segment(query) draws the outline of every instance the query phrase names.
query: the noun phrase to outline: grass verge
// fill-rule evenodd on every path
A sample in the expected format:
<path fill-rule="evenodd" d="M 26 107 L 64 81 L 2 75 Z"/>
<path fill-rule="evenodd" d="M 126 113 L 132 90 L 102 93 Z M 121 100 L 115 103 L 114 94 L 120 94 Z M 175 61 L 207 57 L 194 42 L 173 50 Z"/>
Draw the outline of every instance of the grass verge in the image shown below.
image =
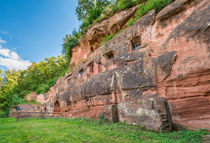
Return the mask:
<path fill-rule="evenodd" d="M 0 142 L 3 143 L 39 143 L 190 143 L 197 143 L 201 142 L 201 137 L 208 133 L 205 131 L 190 131 L 186 130 L 176 131 L 169 133 L 156 133 L 152 131 L 144 129 L 140 127 L 118 123 L 109 123 L 92 120 L 88 119 L 78 118 L 67 118 L 45 119 L 22 119 L 18 122 L 12 118 L 7 118 L 5 119 L 0 119 Z"/>

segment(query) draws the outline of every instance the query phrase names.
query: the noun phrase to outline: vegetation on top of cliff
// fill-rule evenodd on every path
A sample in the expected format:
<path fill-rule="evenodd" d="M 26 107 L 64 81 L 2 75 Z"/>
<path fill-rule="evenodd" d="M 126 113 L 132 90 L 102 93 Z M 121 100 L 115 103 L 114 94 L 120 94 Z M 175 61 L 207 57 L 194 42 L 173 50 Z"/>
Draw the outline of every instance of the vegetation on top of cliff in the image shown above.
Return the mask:
<path fill-rule="evenodd" d="M 200 143 L 203 135 L 209 134 L 206 130 L 196 131 L 189 131 L 187 130 L 175 131 L 168 133 L 158 133 L 135 126 L 123 124 L 124 123 L 113 123 L 97 121 L 89 119 L 77 118 L 67 118 L 45 119 L 22 119 L 18 122 L 12 118 L 7 118 L 5 119 L 0 119 L 0 137 L 2 143 L 15 142 L 27 142 L 34 143 L 32 142 L 41 143 L 55 142 L 82 143 L 111 143 L 109 142 L 118 143 L 153 143 L 151 142 L 160 143 Z"/>
<path fill-rule="evenodd" d="M 149 12 L 149 11 L 154 10 L 157 12 L 158 12 L 166 6 L 174 1 L 175 0 L 148 0 L 145 4 L 141 4 L 140 3 L 139 8 L 136 13 L 135 18 L 131 18 L 128 23 L 128 26 L 130 26 L 136 22 L 136 21 Z"/>
<path fill-rule="evenodd" d="M 147 1 L 148 0 L 78 0 L 78 5 L 76 9 L 76 13 L 78 17 L 78 18 L 82 23 L 80 26 L 80 31 L 84 34 L 90 27 L 98 22 L 100 22 L 103 20 L 112 16 L 116 13 L 122 10 L 124 10 L 132 7 L 140 3 L 143 3 Z"/>
<path fill-rule="evenodd" d="M 79 39 L 86 33 L 88 29 L 90 29 L 92 25 L 97 24 L 95 23 L 100 22 L 105 19 L 110 17 L 116 13 L 122 10 L 127 9 L 140 3 L 142 3 L 146 1 L 147 0 L 78 0 L 78 5 L 76 9 L 76 13 L 78 17 L 78 18 L 81 22 L 81 24 L 77 32 L 75 29 L 72 33 L 73 34 L 67 34 L 65 38 L 64 39 L 63 50 L 63 54 L 65 54 L 69 62 L 70 62 L 72 50 L 78 43 Z"/>
<path fill-rule="evenodd" d="M 78 5 L 76 9 L 76 13 L 78 18 L 82 23 L 80 26 L 80 30 L 83 34 L 88 30 L 95 20 L 99 18 L 104 11 L 112 2 L 113 1 L 107 0 L 78 0 Z"/>
<path fill-rule="evenodd" d="M 63 40 L 63 46 L 62 44 L 63 48 L 62 52 L 66 57 L 67 61 L 69 64 L 72 54 L 72 50 L 78 43 L 78 41 L 81 37 L 81 32 L 77 32 L 75 28 L 71 35 L 67 34 L 66 35 L 65 39 L 64 37 Z"/>
<path fill-rule="evenodd" d="M 158 12 L 166 6 L 174 1 L 175 0 L 146 0 L 148 1 L 144 1 L 146 2 L 144 3 L 139 4 L 139 8 L 136 13 L 134 18 L 131 18 L 128 22 L 127 27 L 131 26 L 132 25 L 139 19 L 150 11 L 152 10 L 156 10 L 154 11 Z M 117 32 L 117 33 L 113 35 L 114 34 L 107 35 L 105 36 L 102 42 L 102 44 L 106 44 L 106 42 L 107 42 L 119 34 L 122 31 Z"/>
<path fill-rule="evenodd" d="M 159 11 L 169 4 L 175 0 L 78 0 L 78 5 L 76 9 L 76 13 L 78 17 L 78 18 L 81 22 L 80 29 L 79 27 L 78 31 L 74 30 L 71 35 L 66 35 L 66 38 L 64 38 L 63 51 L 63 52 L 67 57 L 69 62 L 70 62 L 72 50 L 78 43 L 79 39 L 87 32 L 87 30 L 91 28 L 94 24 L 112 16 L 119 11 L 127 9 L 139 4 L 139 8 L 136 13 L 135 17 L 130 19 L 127 26 L 131 26 L 133 24 L 140 18 L 151 10 L 153 10 L 153 9 L 157 12 Z M 110 35 L 106 35 L 103 40 L 102 43 L 104 43 L 108 41 L 118 34 L 112 34 Z"/>
<path fill-rule="evenodd" d="M 105 44 L 115 36 L 116 35 L 111 34 L 110 35 L 106 35 L 103 40 L 102 43 Z"/>
<path fill-rule="evenodd" d="M 49 89 L 51 86 L 55 85 L 56 82 L 58 78 L 65 74 L 68 68 L 68 63 L 64 55 L 61 56 L 48 58 L 47 58 L 39 63 L 35 63 L 35 61 L 27 70 L 21 71 L 9 70 L 2 73 L 0 72 L 1 73 L 0 80 L 0 110 L 4 111 L 7 115 L 9 111 L 14 105 L 25 103 L 28 103 L 24 99 L 25 96 L 34 90 L 37 94 L 42 93 L 46 93 Z"/>

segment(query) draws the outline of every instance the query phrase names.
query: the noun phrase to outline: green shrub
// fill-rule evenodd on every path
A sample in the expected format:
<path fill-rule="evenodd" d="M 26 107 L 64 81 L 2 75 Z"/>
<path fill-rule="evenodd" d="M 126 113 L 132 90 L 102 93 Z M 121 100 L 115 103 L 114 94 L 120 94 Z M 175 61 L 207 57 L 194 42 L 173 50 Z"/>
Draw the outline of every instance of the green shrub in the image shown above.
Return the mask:
<path fill-rule="evenodd" d="M 20 97 L 24 98 L 27 94 L 28 95 L 31 91 L 27 90 L 22 90 L 20 93 Z"/>
<path fill-rule="evenodd" d="M 34 85 L 33 84 L 31 88 L 34 92 L 38 87 L 38 86 L 39 85 L 35 84 Z"/>
<path fill-rule="evenodd" d="M 48 86 L 51 87 L 55 85 L 58 78 L 56 76 L 55 78 L 48 80 L 47 83 Z"/>
<path fill-rule="evenodd" d="M 91 10 L 87 12 L 85 18 L 84 17 L 82 23 L 80 26 L 80 30 L 83 35 L 92 25 L 105 19 L 112 16 L 113 15 L 117 12 L 130 8 L 138 4 L 139 4 L 139 8 L 136 13 L 135 17 L 130 19 L 127 26 L 131 26 L 132 25 L 140 18 L 151 10 L 156 10 L 154 11 L 158 12 L 163 8 L 175 0 L 116 0 L 109 3 L 105 3 L 108 5 L 104 7 L 103 6 L 102 10 L 97 8 Z M 115 35 L 110 34 L 105 36 L 102 42 L 103 44 L 105 43 L 114 37 Z"/>
<path fill-rule="evenodd" d="M 78 32 L 76 30 L 72 32 L 72 35 L 68 35 L 68 33 L 64 39 L 63 37 L 63 45 L 62 43 L 63 48 L 62 52 L 65 56 L 67 60 L 67 63 L 69 63 L 71 59 L 72 53 L 72 49 L 78 44 L 78 40 L 80 37 L 80 33 L 76 33 Z"/>
<path fill-rule="evenodd" d="M 108 35 L 106 35 L 102 41 L 103 44 L 107 43 L 107 42 L 113 38 L 115 36 L 112 34 Z"/>
<path fill-rule="evenodd" d="M 113 7 L 113 12 L 115 13 L 122 10 L 127 9 L 132 7 L 140 2 L 143 2 L 143 0 L 116 0 L 116 4 L 115 2 L 112 7 Z"/>
<path fill-rule="evenodd" d="M 9 111 L 5 112 L 4 110 L 4 112 L 0 112 L 0 118 L 4 118 L 9 117 Z"/>
<path fill-rule="evenodd" d="M 32 99 L 30 103 L 33 104 L 40 104 L 40 103 Z"/>
<path fill-rule="evenodd" d="M 109 122 L 109 121 L 104 115 L 101 111 L 98 116 L 98 122 L 101 123 L 105 122 Z"/>
<path fill-rule="evenodd" d="M 50 88 L 48 84 L 42 84 L 36 89 L 36 93 L 39 94 L 45 93 L 48 92 L 48 91 Z"/>
<path fill-rule="evenodd" d="M 136 20 L 137 19 L 131 18 L 128 22 L 128 26 L 127 24 L 128 27 L 134 24 Z"/>
<path fill-rule="evenodd" d="M 113 1 L 105 0 L 98 0 L 94 1 L 88 0 L 78 0 L 78 5 L 76 11 L 78 18 L 81 22 L 80 28 L 79 28 L 78 32 L 80 35 L 79 39 L 83 36 L 92 25 L 102 21 L 103 20 L 110 17 L 119 11 L 127 9 L 139 4 L 139 9 L 136 14 L 136 17 L 131 19 L 128 23 L 128 27 L 135 23 L 136 19 L 137 20 L 148 12 L 153 9 L 157 12 L 161 10 L 163 8 L 170 3 L 174 1 L 175 0 L 111 0 Z M 66 43 L 72 43 L 71 47 L 70 45 L 65 46 L 65 40 L 64 42 L 64 51 L 67 51 L 66 57 L 71 56 L 71 53 L 69 49 L 71 49 L 75 47 L 74 41 L 70 41 Z M 108 37 L 105 37 L 105 39 L 103 43 L 109 41 L 106 39 L 112 39 Z"/>
<path fill-rule="evenodd" d="M 13 103 L 12 107 L 15 105 L 26 103 L 27 103 L 27 101 L 19 96 L 20 95 L 17 94 L 13 95 L 12 99 L 12 103 Z"/>
<path fill-rule="evenodd" d="M 175 0 L 148 0 L 145 4 L 141 4 L 139 5 L 139 9 L 137 10 L 135 18 L 130 19 L 128 23 L 128 26 L 130 26 L 136 22 L 134 21 L 136 21 L 143 16 L 149 12 L 149 11 L 154 10 L 157 12 L 158 12 L 166 6 L 174 1 Z"/>
<path fill-rule="evenodd" d="M 80 26 L 80 30 L 82 34 L 85 34 L 90 27 L 94 24 L 103 20 L 115 14 L 115 13 L 125 9 L 127 9 L 141 3 L 145 2 L 147 0 L 116 0 L 112 1 L 108 0 L 96 0 L 95 2 L 90 0 L 79 0 L 78 3 L 78 5 L 76 9 L 76 12 L 79 20 L 82 22 Z"/>

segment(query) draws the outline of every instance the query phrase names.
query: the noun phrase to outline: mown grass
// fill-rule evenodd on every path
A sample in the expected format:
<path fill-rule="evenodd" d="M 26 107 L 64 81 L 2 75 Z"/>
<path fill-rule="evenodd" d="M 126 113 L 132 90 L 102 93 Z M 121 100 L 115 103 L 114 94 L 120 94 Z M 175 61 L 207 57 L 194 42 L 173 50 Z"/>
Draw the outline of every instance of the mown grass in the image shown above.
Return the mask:
<path fill-rule="evenodd" d="M 22 119 L 18 122 L 12 118 L 7 118 L 3 119 L 0 119 L 0 142 L 3 143 L 197 143 L 201 142 L 201 137 L 208 133 L 205 131 L 190 131 L 186 130 L 176 131 L 169 133 L 157 133 L 135 126 L 127 125 L 120 123 L 107 123 L 88 119 L 76 118 L 72 119 L 68 118 L 42 119 Z"/>

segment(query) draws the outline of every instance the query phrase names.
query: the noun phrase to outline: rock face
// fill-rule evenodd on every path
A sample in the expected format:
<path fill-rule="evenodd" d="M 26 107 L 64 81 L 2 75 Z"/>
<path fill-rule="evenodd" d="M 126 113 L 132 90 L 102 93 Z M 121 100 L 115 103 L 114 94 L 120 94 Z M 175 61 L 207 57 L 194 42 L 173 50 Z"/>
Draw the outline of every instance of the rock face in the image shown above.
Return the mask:
<path fill-rule="evenodd" d="M 88 31 L 84 36 L 79 42 L 79 44 L 75 49 L 74 47 L 73 52 L 71 60 L 71 67 L 78 64 L 81 60 L 85 60 L 91 53 L 92 52 L 99 47 L 102 40 L 106 35 L 114 34 L 121 30 L 127 23 L 128 22 L 130 18 L 134 16 L 137 9 L 138 9 L 137 5 L 136 7 L 134 7 L 124 11 L 121 11 L 110 18 L 102 21 L 101 23 L 95 25 L 90 29 Z"/>
<path fill-rule="evenodd" d="M 48 98 L 47 96 L 49 95 L 45 94 L 40 94 L 38 95 L 34 92 L 30 93 L 29 95 L 27 95 L 25 99 L 30 102 L 33 100 L 38 102 L 42 104 L 45 103 Z"/>
<path fill-rule="evenodd" d="M 156 14 L 155 11 L 151 11 L 139 20 L 132 26 L 127 28 L 103 46 L 98 47 L 98 42 L 101 38 L 108 33 L 114 33 L 124 26 L 117 26 L 119 28 L 104 27 L 107 30 L 99 30 L 103 29 L 103 24 L 96 25 L 89 31 L 81 42 L 79 46 L 74 49 L 72 61 L 70 66 L 78 64 L 71 74 L 67 74 L 58 80 L 56 85 L 47 93 L 48 97 L 46 104 L 48 111 L 68 113 L 69 117 L 79 117 L 98 118 L 100 116 L 105 117 L 113 121 L 119 121 L 142 126 L 157 131 L 170 131 L 174 127 L 183 126 L 192 129 L 206 128 L 210 130 L 210 11 L 210 0 L 178 0 Z M 89 40 L 89 46 L 85 46 L 84 38 Z M 113 16 L 110 20 L 117 24 L 119 20 L 113 20 Z M 135 8 L 128 10 L 134 13 Z M 134 14 L 127 14 L 126 18 Z M 85 50 L 80 50 L 83 46 Z M 125 24 L 127 20 L 121 23 Z"/>

